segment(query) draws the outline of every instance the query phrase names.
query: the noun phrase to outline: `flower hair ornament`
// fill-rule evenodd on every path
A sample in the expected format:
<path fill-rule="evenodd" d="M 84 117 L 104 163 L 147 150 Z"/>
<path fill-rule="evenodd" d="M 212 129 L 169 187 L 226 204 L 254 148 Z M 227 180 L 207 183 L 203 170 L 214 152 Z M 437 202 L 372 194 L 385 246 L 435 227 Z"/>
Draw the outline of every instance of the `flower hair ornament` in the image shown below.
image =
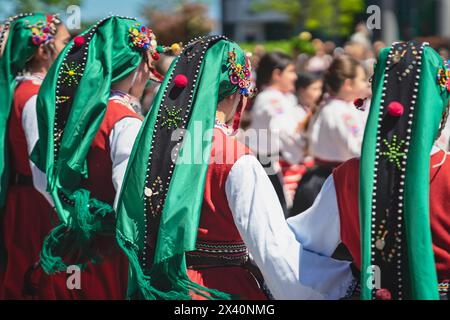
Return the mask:
<path fill-rule="evenodd" d="M 251 88 L 251 70 L 250 61 L 246 55 L 246 62 L 244 66 L 236 62 L 237 57 L 235 48 L 232 51 L 228 52 L 228 61 L 230 64 L 229 70 L 230 74 L 230 82 L 235 85 L 239 85 L 239 92 L 240 94 L 248 97 L 252 97 L 256 94 L 256 90 L 253 88 Z"/>
<path fill-rule="evenodd" d="M 165 53 L 172 52 L 172 54 L 178 55 L 181 51 L 182 47 L 181 43 L 175 43 L 168 47 L 158 45 L 155 34 L 154 34 L 153 30 L 139 23 L 136 24 L 129 28 L 129 36 L 131 41 L 130 45 L 138 50 L 145 51 L 149 50 L 154 61 L 155 60 L 159 60 L 161 53 Z"/>
<path fill-rule="evenodd" d="M 444 65 L 443 68 L 440 68 L 437 75 L 437 79 L 440 86 L 450 92 L 450 60 L 446 60 L 448 61 L 444 61 Z"/>
<path fill-rule="evenodd" d="M 56 26 L 61 23 L 60 19 L 56 15 L 52 15 L 46 14 L 46 21 L 40 20 L 34 24 L 28 24 L 27 26 L 31 29 L 32 35 L 31 40 L 34 45 L 38 46 L 42 44 L 46 44 L 53 40 L 56 33 Z"/>
<path fill-rule="evenodd" d="M 165 53 L 171 53 L 177 55 L 181 52 L 182 48 L 182 43 L 174 43 L 169 47 L 158 45 L 155 34 L 154 34 L 153 30 L 140 23 L 136 23 L 129 28 L 130 46 L 138 50 L 138 51 L 145 52 L 149 51 L 153 60 L 156 61 L 160 59 L 160 54 Z M 151 79 L 158 82 L 161 82 L 163 78 L 157 71 L 154 67 L 149 65 L 150 69 L 152 70 L 152 74 Z M 145 60 L 147 56 L 145 54 L 144 58 Z"/>

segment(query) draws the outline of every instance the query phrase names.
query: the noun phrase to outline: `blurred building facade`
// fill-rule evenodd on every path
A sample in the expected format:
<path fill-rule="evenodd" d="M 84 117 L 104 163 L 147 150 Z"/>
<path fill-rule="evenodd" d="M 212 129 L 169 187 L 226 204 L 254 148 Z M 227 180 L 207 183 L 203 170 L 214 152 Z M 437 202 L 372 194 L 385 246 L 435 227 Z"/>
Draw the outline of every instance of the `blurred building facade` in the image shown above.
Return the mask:
<path fill-rule="evenodd" d="M 371 5 L 378 5 L 381 9 L 381 18 L 382 22 L 380 30 L 374 30 L 375 39 L 380 39 L 387 43 L 400 39 L 407 40 L 419 37 L 436 37 L 444 39 L 450 39 L 450 0 L 366 0 L 367 7 Z"/>

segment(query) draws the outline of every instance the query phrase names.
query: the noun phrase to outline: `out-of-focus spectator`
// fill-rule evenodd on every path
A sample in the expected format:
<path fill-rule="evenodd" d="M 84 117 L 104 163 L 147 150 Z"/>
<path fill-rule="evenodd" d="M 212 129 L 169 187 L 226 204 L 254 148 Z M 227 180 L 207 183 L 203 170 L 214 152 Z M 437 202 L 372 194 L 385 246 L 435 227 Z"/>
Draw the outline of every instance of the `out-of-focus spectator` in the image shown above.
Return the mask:
<path fill-rule="evenodd" d="M 349 43 L 345 45 L 344 49 L 346 54 L 351 57 L 358 61 L 362 61 L 366 59 L 368 55 L 369 50 L 364 46 L 358 43 Z"/>
<path fill-rule="evenodd" d="M 304 120 L 305 111 L 298 107 L 295 93 L 295 84 L 297 77 L 293 60 L 286 54 L 279 52 L 272 52 L 263 56 L 258 67 L 257 84 L 259 92 L 251 111 L 251 124 L 244 137 L 244 142 L 253 150 L 268 173 L 276 191 L 283 209 L 287 212 L 287 206 L 281 171 L 278 162 L 280 154 L 287 161 L 291 163 L 299 163 L 302 156 L 301 134 L 298 130 L 300 122 Z"/>
<path fill-rule="evenodd" d="M 326 102 L 315 115 L 308 129 L 309 149 L 310 155 L 314 157 L 315 166 L 303 176 L 296 193 L 291 215 L 302 212 L 311 206 L 320 190 L 325 180 L 336 166 L 343 162 L 360 154 L 367 113 L 355 109 L 354 100 L 367 95 L 369 88 L 365 71 L 359 62 L 352 58 L 344 55 L 334 59 L 333 63 L 324 75 L 325 90 L 329 96 Z"/>
<path fill-rule="evenodd" d="M 257 70 L 259 63 L 261 59 L 264 55 L 266 53 L 263 45 L 255 45 L 255 46 L 251 55 L 250 58 L 251 63 L 253 70 Z"/>
<path fill-rule="evenodd" d="M 323 72 L 329 67 L 332 60 L 332 57 L 326 53 L 325 46 L 323 42 L 319 39 L 315 39 L 313 40 L 313 44 L 315 51 L 315 55 L 309 59 L 309 60 L 306 64 L 305 70 L 309 72 Z"/>
<path fill-rule="evenodd" d="M 334 51 L 336 48 L 336 44 L 332 41 L 326 41 L 324 44 L 324 49 L 326 54 L 330 56 L 333 56 Z"/>
<path fill-rule="evenodd" d="M 350 43 L 354 44 L 358 44 L 365 48 L 365 50 L 370 50 L 372 46 L 370 38 L 371 38 L 371 33 L 369 29 L 367 28 L 365 23 L 361 22 L 356 25 L 355 29 L 355 33 L 350 37 Z"/>
<path fill-rule="evenodd" d="M 298 74 L 298 78 L 296 82 L 296 89 L 299 105 L 299 109 L 303 111 L 303 120 L 299 122 L 299 126 L 297 131 L 301 133 L 303 138 L 301 146 L 303 149 L 303 153 L 305 153 L 307 146 L 307 142 L 303 134 L 314 112 L 315 112 L 322 95 L 323 87 L 323 81 L 321 76 L 316 73 L 311 73 L 303 72 Z M 313 163 L 311 158 L 302 157 L 298 163 L 290 163 L 281 159 L 280 164 L 284 179 L 284 186 L 290 201 L 292 203 L 298 184 L 308 167 L 311 167 Z"/>

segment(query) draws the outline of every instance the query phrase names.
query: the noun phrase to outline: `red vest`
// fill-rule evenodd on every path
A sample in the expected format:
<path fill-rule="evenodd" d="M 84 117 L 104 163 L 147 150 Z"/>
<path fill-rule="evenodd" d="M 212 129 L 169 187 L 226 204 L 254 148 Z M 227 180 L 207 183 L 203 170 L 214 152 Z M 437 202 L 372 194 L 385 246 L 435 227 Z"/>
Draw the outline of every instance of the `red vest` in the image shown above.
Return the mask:
<path fill-rule="evenodd" d="M 27 148 L 27 143 L 24 131 L 22 127 L 22 112 L 27 101 L 32 97 L 38 93 L 40 86 L 39 82 L 32 80 L 24 80 L 18 84 L 14 93 L 12 109 L 11 112 L 8 125 L 8 138 L 11 152 L 10 156 L 11 172 L 19 173 L 27 176 L 31 176 L 31 172 Z"/>
<path fill-rule="evenodd" d="M 92 196 L 111 205 L 113 204 L 116 192 L 112 180 L 112 163 L 109 137 L 116 123 L 127 117 L 137 118 L 140 119 L 139 115 L 125 105 L 115 100 L 111 99 L 108 103 L 106 112 L 99 129 L 91 144 L 87 157 L 88 171 L 88 179 L 83 182 L 83 187 L 92 192 Z"/>
<path fill-rule="evenodd" d="M 228 204 L 225 187 L 228 176 L 233 166 L 240 157 L 250 153 L 249 149 L 234 138 L 226 135 L 222 130 L 215 128 L 214 133 L 211 156 L 205 183 L 204 195 L 195 250 L 186 254 L 187 258 L 197 262 L 194 267 L 188 267 L 188 275 L 191 280 L 203 286 L 236 295 L 243 299 L 258 300 L 267 298 L 260 288 L 255 278 L 255 270 L 251 271 L 242 265 L 248 258 L 247 249 L 234 222 L 233 216 Z M 206 263 L 206 268 L 201 261 L 205 261 L 212 258 L 214 262 L 210 264 Z M 201 295 L 192 293 L 193 299 L 204 299 Z"/>
<path fill-rule="evenodd" d="M 250 150 L 246 146 L 235 139 L 235 137 L 227 136 L 221 129 L 215 128 L 214 133 L 210 162 L 208 169 L 205 183 L 204 196 L 198 231 L 197 242 L 197 249 L 207 249 L 211 245 L 215 245 L 218 251 L 226 250 L 237 245 L 245 250 L 245 246 L 238 230 L 235 225 L 232 213 L 229 207 L 225 189 L 225 185 L 230 171 L 237 160 L 243 155 L 250 154 Z"/>
<path fill-rule="evenodd" d="M 445 161 L 440 167 L 433 168 L 434 165 L 439 164 L 443 159 L 445 152 L 441 151 L 431 155 L 430 170 L 430 224 L 433 242 L 433 248 L 438 278 L 440 282 L 450 279 L 450 205 L 449 201 L 450 193 L 450 160 Z M 333 175 L 339 210 L 340 218 L 341 238 L 343 243 L 349 250 L 354 260 L 355 265 L 360 269 L 361 265 L 360 238 L 359 209 L 358 201 L 359 187 L 359 159 L 351 159 L 334 170 Z"/>

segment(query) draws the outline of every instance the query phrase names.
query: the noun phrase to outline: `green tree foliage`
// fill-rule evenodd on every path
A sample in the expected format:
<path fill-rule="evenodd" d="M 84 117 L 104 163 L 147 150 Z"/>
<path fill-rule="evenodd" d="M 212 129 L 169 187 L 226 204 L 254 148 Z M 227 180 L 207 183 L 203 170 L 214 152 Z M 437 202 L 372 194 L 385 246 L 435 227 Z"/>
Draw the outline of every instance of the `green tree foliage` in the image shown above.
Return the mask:
<path fill-rule="evenodd" d="M 285 14 L 289 17 L 291 24 L 295 27 L 315 31 L 331 36 L 339 36 L 343 37 L 351 34 L 354 23 L 355 15 L 364 12 L 364 0 L 253 0 L 253 9 L 257 11 L 277 11 Z"/>

